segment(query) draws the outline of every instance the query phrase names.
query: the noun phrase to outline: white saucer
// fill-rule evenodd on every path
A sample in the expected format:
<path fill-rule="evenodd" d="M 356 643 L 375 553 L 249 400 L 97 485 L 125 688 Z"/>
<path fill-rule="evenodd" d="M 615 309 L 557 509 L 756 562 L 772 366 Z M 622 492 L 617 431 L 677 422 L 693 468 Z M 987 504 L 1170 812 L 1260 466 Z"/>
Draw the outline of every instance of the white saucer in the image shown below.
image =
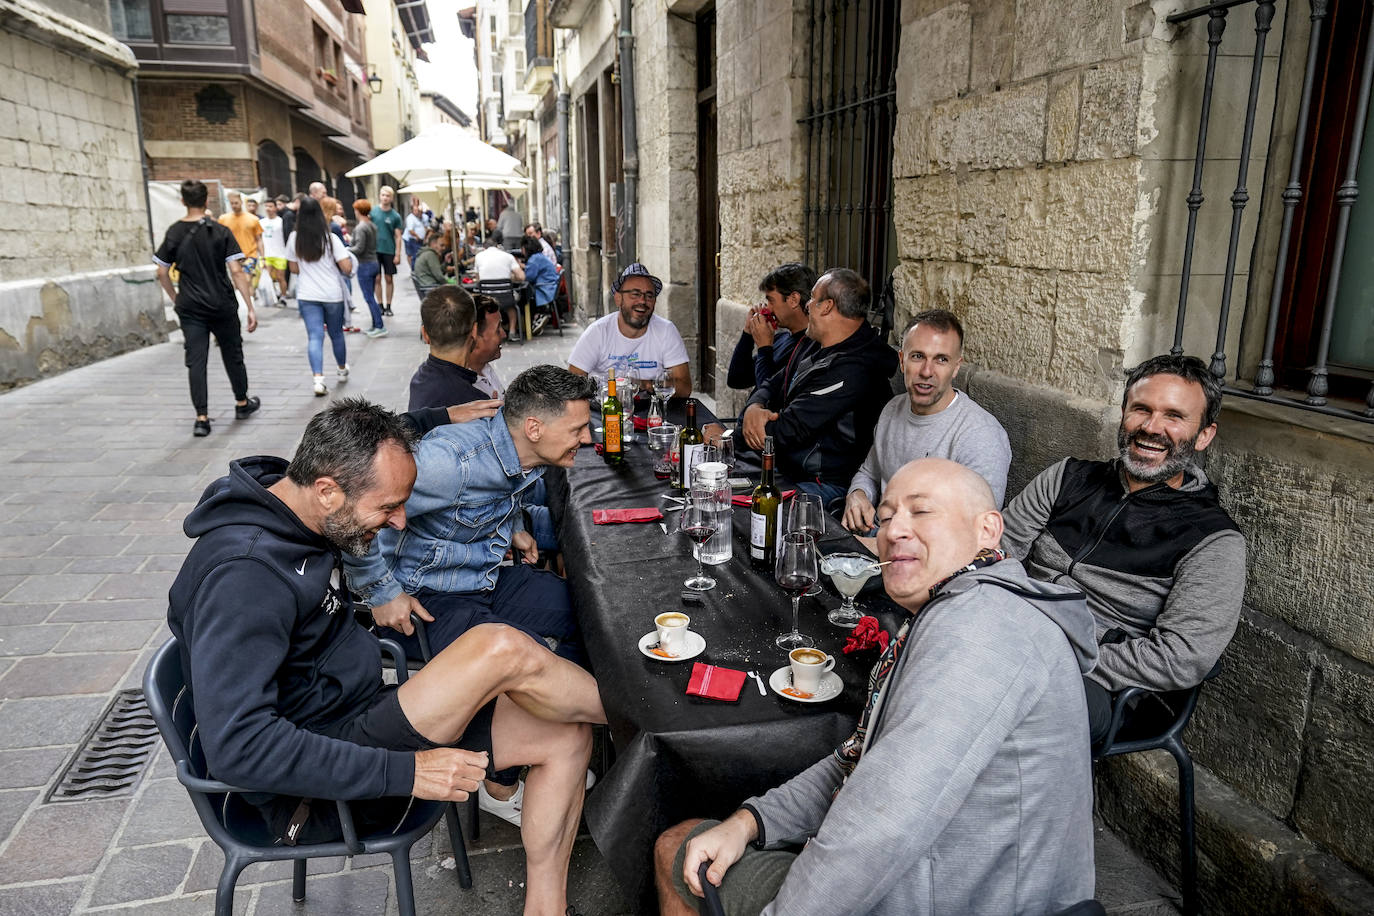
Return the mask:
<path fill-rule="evenodd" d="M 657 630 L 646 634 L 638 641 L 639 652 L 648 658 L 655 661 L 671 663 L 681 662 L 692 659 L 703 653 L 707 645 L 704 637 L 694 631 L 688 630 L 686 634 L 686 644 L 682 653 L 674 658 L 665 657 L 654 653 L 648 648 L 657 644 L 658 640 Z"/>
<path fill-rule="evenodd" d="M 842 693 L 844 685 L 842 679 L 832 671 L 823 674 L 817 692 L 810 698 L 798 697 L 782 692 L 791 686 L 790 666 L 783 666 L 773 672 L 769 679 L 769 685 L 774 692 L 788 700 L 803 703 L 820 703 L 833 699 Z"/>

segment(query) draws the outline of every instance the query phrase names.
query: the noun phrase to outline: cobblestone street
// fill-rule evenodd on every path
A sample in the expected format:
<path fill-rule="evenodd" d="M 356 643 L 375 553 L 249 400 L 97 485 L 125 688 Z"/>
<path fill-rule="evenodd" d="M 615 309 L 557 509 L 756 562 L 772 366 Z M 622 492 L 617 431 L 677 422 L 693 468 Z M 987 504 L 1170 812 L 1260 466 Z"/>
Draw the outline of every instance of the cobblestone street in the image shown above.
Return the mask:
<path fill-rule="evenodd" d="M 0 395 L 4 433 L 0 457 L 8 471 L 0 488 L 0 816 L 0 913 L 63 914 L 93 912 L 210 913 L 222 857 L 204 833 L 164 754 L 160 752 L 131 796 L 92 801 L 46 802 L 46 794 L 115 693 L 138 686 L 149 657 L 166 638 L 166 592 L 189 545 L 180 524 L 205 485 L 224 473 L 229 459 L 263 453 L 289 456 L 307 419 L 326 402 L 311 395 L 304 331 L 294 309 L 266 309 L 257 333 L 244 337 L 252 390 L 264 403 L 258 415 L 236 422 L 222 369 L 212 354 L 209 372 L 213 434 L 193 439 L 180 339 L 110 359 Z M 515 829 L 486 816 L 480 843 L 469 845 L 476 888 L 459 892 L 443 826 L 414 849 L 419 913 L 519 914 L 524 861 Z M 403 409 L 409 375 L 424 356 L 415 295 L 401 282 L 391 336 L 376 341 L 349 334 L 351 380 L 331 389 L 331 396 L 358 394 Z M 305 913 L 395 913 L 391 868 L 384 857 L 313 861 Z M 1101 834 L 1098 895 L 1120 913 L 1172 913 L 1164 887 L 1110 835 Z M 607 865 L 585 835 L 575 848 L 570 899 L 589 915 L 628 913 Z M 291 913 L 289 863 L 249 867 L 239 882 L 235 913 Z M 529 345 L 507 345 L 498 367 L 507 380 L 536 361 L 564 364 L 578 332 L 549 333 Z"/>

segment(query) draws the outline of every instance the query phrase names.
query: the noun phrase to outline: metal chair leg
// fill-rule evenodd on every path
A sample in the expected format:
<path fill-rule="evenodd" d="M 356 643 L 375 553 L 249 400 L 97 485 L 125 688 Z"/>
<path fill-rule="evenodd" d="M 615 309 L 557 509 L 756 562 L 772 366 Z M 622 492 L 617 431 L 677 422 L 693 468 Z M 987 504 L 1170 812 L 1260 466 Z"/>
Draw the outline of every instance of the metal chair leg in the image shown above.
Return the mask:
<path fill-rule="evenodd" d="M 292 899 L 297 903 L 302 903 L 306 896 L 306 885 L 307 859 L 295 859 L 293 865 Z"/>
<path fill-rule="evenodd" d="M 217 887 L 215 903 L 215 916 L 232 916 L 236 882 L 244 868 L 250 863 L 246 860 L 226 855 L 225 863 Z"/>
<path fill-rule="evenodd" d="M 478 795 L 474 792 L 469 796 L 468 803 L 472 838 L 476 843 L 480 838 L 480 808 L 478 802 Z"/>
<path fill-rule="evenodd" d="M 472 886 L 472 877 L 460 820 L 458 813 L 457 803 L 450 803 L 447 808 L 445 816 L 460 887 L 469 890 Z"/>
<path fill-rule="evenodd" d="M 402 848 L 391 851 L 397 894 L 397 901 L 399 916 L 415 916 L 416 912 L 409 854 L 410 848 Z"/>

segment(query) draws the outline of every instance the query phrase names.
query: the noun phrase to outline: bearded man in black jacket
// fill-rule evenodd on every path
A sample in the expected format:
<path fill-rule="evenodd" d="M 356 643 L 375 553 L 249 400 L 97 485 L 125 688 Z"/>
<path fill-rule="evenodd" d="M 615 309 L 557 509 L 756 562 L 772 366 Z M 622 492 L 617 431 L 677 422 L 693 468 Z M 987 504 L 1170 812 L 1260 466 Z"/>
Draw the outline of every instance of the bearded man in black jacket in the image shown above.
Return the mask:
<path fill-rule="evenodd" d="M 362 555 L 382 527 L 404 528 L 405 504 L 416 476 L 412 430 L 399 416 L 360 399 L 344 399 L 311 419 L 293 461 L 258 456 L 230 463 L 230 474 L 209 486 L 183 526 L 196 541 L 169 593 L 169 625 L 177 638 L 210 771 L 214 777 L 258 791 L 250 796 L 272 829 L 288 843 L 337 839 L 339 827 L 331 805 L 302 806 L 310 798 L 354 800 L 359 829 L 390 827 L 403 818 L 409 797 L 462 801 L 495 769 L 529 765 L 521 836 L 527 853 L 527 904 L 536 912 L 565 912 L 568 863 L 583 802 L 585 770 L 591 749 L 590 724 L 606 721 L 592 676 L 511 627 L 488 624 L 472 628 L 399 687 L 382 685 L 379 641 L 358 623 L 340 572 L 341 552 Z"/>

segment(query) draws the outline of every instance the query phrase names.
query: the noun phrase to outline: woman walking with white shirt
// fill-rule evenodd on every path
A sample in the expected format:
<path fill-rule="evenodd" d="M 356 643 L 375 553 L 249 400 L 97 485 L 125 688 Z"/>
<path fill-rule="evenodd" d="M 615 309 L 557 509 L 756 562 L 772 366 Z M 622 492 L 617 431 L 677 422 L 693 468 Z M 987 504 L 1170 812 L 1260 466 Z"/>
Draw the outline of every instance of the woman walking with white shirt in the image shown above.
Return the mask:
<path fill-rule="evenodd" d="M 323 372 L 323 340 L 326 329 L 330 337 L 341 383 L 349 374 L 344 330 L 346 313 L 344 278 L 352 273 L 352 259 L 346 246 L 330 229 L 320 203 L 310 198 L 301 201 L 294 230 L 287 241 L 287 259 L 290 271 L 299 274 L 297 304 L 308 333 L 308 359 L 313 375 L 313 389 L 316 397 L 327 394 Z"/>

